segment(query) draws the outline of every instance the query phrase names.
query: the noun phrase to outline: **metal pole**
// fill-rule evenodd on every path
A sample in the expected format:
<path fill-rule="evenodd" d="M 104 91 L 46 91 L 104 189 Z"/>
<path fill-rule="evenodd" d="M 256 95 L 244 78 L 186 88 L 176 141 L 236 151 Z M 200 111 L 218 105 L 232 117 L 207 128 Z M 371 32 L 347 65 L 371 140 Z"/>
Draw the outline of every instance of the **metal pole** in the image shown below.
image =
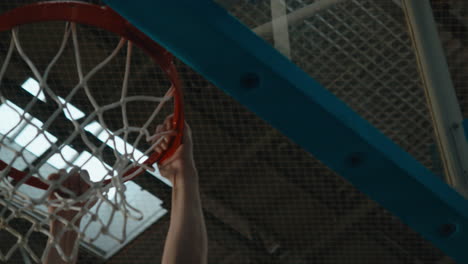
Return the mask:
<path fill-rule="evenodd" d="M 290 59 L 291 57 L 289 34 L 287 14 L 287 8 L 286 4 L 284 0 L 271 0 L 271 10 L 272 20 L 273 36 L 275 48 L 288 58 Z"/>
<path fill-rule="evenodd" d="M 443 165 L 444 166 L 446 181 L 467 198 L 468 196 L 468 181 L 467 177 L 468 169 L 468 144 L 464 133 L 464 129 L 462 124 L 463 119 L 450 74 L 430 4 L 429 0 L 401 0 L 402 7 L 405 12 L 410 33 L 416 53 L 419 69 L 423 80 L 426 97 L 430 110 Z"/>
<path fill-rule="evenodd" d="M 312 16 L 318 12 L 325 9 L 342 2 L 346 0 L 319 0 L 309 5 L 290 13 L 286 16 L 288 25 L 292 25 L 303 22 L 305 18 L 306 19 Z M 273 21 L 264 24 L 253 29 L 256 34 L 260 36 L 265 36 L 269 35 L 273 33 L 273 23 L 275 23 L 275 20 L 279 20 L 283 18 L 280 17 L 272 19 Z"/>

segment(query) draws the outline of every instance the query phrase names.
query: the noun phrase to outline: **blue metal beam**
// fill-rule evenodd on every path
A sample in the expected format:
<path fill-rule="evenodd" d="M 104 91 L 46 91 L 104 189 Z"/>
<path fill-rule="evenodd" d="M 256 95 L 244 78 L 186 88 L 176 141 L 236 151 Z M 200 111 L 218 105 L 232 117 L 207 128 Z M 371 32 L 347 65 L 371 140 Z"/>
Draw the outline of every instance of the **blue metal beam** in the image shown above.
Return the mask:
<path fill-rule="evenodd" d="M 407 224 L 460 263 L 468 263 L 468 229 L 468 203 L 457 193 L 393 142 L 348 107 L 341 101 L 275 50 L 211 0 L 185 0 L 173 1 L 151 0 L 143 1 L 105 0 L 110 6 L 159 43 L 233 97 L 311 153 L 329 167 L 351 182 L 360 190 L 392 212 Z"/>

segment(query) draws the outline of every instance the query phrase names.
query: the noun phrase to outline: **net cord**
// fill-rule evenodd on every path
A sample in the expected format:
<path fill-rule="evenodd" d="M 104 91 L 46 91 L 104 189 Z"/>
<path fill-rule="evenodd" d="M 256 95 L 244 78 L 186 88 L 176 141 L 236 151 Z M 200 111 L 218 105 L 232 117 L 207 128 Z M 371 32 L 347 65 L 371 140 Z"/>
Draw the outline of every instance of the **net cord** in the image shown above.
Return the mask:
<path fill-rule="evenodd" d="M 17 28 L 12 29 L 11 33 L 12 37 L 7 55 L 0 71 L 0 85 L 5 74 L 15 49 L 41 85 L 37 95 L 25 106 L 23 114 L 12 108 L 20 117 L 20 121 L 4 135 L 0 135 L 0 142 L 4 141 L 6 137 L 24 123 L 33 127 L 38 131 L 35 137 L 26 144 L 18 151 L 14 151 L 14 158 L 0 173 L 0 194 L 3 198 L 0 202 L 4 208 L 0 214 L 0 229 L 6 230 L 17 238 L 16 242 L 4 256 L 0 251 L 0 260 L 7 261 L 18 248 L 23 256 L 27 253 L 36 263 L 40 261 L 38 257 L 31 249 L 28 244 L 28 237 L 34 232 L 40 232 L 46 235 L 49 241 L 42 255 L 43 262 L 46 258 L 53 247 L 64 261 L 69 261 L 75 258 L 80 244 L 76 242 L 71 254 L 68 257 L 58 243 L 67 231 L 72 230 L 78 234 L 78 239 L 82 239 L 92 242 L 96 240 L 102 235 L 108 236 L 122 243 L 126 240 L 128 219 L 142 220 L 144 214 L 128 202 L 125 195 L 126 188 L 124 182 L 138 174 L 143 170 L 154 170 L 154 168 L 145 164 L 140 164 L 138 170 L 124 177 L 125 172 L 134 166 L 134 162 L 140 162 L 163 140 L 161 136 L 172 131 L 156 134 L 149 133 L 148 128 L 165 103 L 172 98 L 174 89 L 172 85 L 163 97 L 133 96 L 127 96 L 132 52 L 132 43 L 122 38 L 111 54 L 93 68 L 87 74 L 83 74 L 76 26 L 75 23 L 67 23 L 62 41 L 58 51 L 48 65 L 42 75 L 24 51 L 19 41 Z M 56 181 L 52 181 L 40 176 L 41 180 L 50 186 L 40 198 L 34 199 L 20 191 L 19 187 L 35 174 L 40 175 L 39 170 L 54 154 L 59 154 L 68 167 L 74 165 L 61 154 L 61 149 L 75 139 L 78 135 L 90 150 L 92 156 L 98 156 L 106 145 L 113 144 L 116 161 L 111 168 L 107 168 L 101 159 L 102 164 L 110 176 L 117 172 L 108 185 L 83 178 L 91 187 L 83 194 L 78 196 L 61 185 L 67 177 L 61 177 Z M 127 49 L 124 75 L 120 100 L 100 107 L 92 95 L 87 83 L 91 78 L 114 58 L 127 42 Z M 54 141 L 46 136 L 46 131 L 55 120 L 59 114 L 65 111 L 72 116 L 67 104 L 81 87 L 95 110 L 80 123 L 74 119 L 70 119 L 76 129 L 62 142 L 61 146 L 57 146 Z M 47 80 L 50 72 L 63 53 L 69 40 L 72 35 L 73 48 L 79 82 L 70 92 L 63 103 L 49 86 Z M 49 119 L 40 127 L 29 118 L 27 114 L 37 102 L 38 96 L 43 91 L 57 103 L 57 109 L 51 114 Z M 127 103 L 140 101 L 159 103 L 142 127 L 134 127 L 129 124 L 127 116 Z M 23 153 L 30 144 L 39 136 L 43 136 L 50 145 L 52 150 L 47 154 L 35 165 L 28 162 Z M 97 119 L 109 136 L 98 148 L 87 137 L 84 131 L 85 126 Z M 122 128 L 112 133 L 107 127 L 103 115 L 104 111 L 122 107 Z M 18 159 L 22 159 L 27 165 L 29 172 L 25 177 L 13 184 L 8 179 L 8 175 L 13 163 Z M 125 156 L 117 152 L 117 144 L 113 137 L 122 135 L 126 143 L 130 132 L 139 132 L 138 136 L 131 146 L 130 152 L 126 144 L 124 148 Z M 32 225 L 24 237 L 7 223 L 17 217 L 28 220 Z M 152 141 L 157 137 L 161 137 L 145 151 L 143 156 L 136 159 L 134 153 L 143 137 L 148 141 Z M 108 231 L 118 211 L 123 215 L 122 231 L 118 236 Z M 55 212 L 47 214 L 46 218 L 38 220 L 30 216 L 31 213 L 45 213 L 38 209 L 37 204 L 55 208 Z M 46 227 L 50 221 L 58 221 L 66 227 L 53 236 Z M 55 214 L 64 210 L 73 210 L 78 212 L 73 219 L 69 221 Z M 91 237 L 87 237 L 85 233 L 94 221 L 100 225 L 100 231 Z M 100 219 L 99 213 L 105 204 L 112 209 L 110 215 L 107 220 Z M 89 219 L 81 229 L 73 224 L 84 215 L 90 215 Z M 48 199 L 54 190 L 58 190 L 71 198 L 66 198 L 55 192 L 56 199 Z M 115 188 L 115 196 L 111 199 L 107 198 L 110 188 Z M 87 208 L 97 200 L 94 211 Z M 6 104 L 6 98 L 0 93 L 1 102 Z M 12 212 L 9 216 L 5 217 L 7 210 Z M 83 203 L 83 206 L 74 206 L 78 203 Z"/>

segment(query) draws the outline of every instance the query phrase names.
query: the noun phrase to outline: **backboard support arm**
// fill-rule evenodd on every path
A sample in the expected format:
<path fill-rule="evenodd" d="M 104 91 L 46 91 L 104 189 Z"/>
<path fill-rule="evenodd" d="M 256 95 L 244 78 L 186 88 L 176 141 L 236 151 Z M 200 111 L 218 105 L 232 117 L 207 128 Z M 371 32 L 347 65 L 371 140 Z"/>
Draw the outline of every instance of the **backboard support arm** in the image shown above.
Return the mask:
<path fill-rule="evenodd" d="M 431 172 L 327 90 L 218 5 L 211 0 L 143 1 L 138 5 L 128 0 L 105 0 L 107 4 L 144 32 L 227 93 L 312 154 L 363 192 L 378 202 L 458 262 L 468 264 L 468 252 L 465 247 L 468 242 L 468 202 L 458 193 Z"/>

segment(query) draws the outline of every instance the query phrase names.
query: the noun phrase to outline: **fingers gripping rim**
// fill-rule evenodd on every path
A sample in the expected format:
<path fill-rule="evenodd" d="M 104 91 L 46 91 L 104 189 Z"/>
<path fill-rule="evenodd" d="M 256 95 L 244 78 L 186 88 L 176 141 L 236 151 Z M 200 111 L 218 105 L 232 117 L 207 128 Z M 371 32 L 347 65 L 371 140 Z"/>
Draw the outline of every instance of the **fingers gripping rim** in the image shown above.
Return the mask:
<path fill-rule="evenodd" d="M 173 155 L 182 142 L 182 136 L 184 129 L 184 118 L 181 85 L 177 71 L 173 62 L 173 56 L 150 38 L 133 26 L 110 8 L 86 3 L 69 1 L 65 2 L 56 1 L 58 2 L 41 2 L 20 7 L 9 11 L 0 15 L 0 32 L 10 30 L 17 26 L 39 22 L 52 21 L 67 21 L 94 26 L 114 33 L 130 41 L 139 47 L 152 57 L 152 58 L 163 70 L 169 78 L 172 84 L 170 90 L 174 98 L 174 111 L 173 126 L 177 133 L 169 144 L 167 151 L 161 153 L 153 152 L 145 162 L 145 165 L 151 165 L 157 162 L 161 162 Z M 46 189 L 50 186 L 38 178 L 32 176 L 24 182 L 41 189 Z M 9 176 L 18 181 L 26 177 L 27 173 L 11 167 L 9 169 Z M 140 167 L 136 166 L 125 173 L 124 176 L 133 175 L 126 180 L 132 179 L 140 174 L 145 170 Z M 2 170 L 10 166 L 0 159 L 0 169 Z M 111 180 L 106 180 L 103 184 L 108 184 Z"/>

